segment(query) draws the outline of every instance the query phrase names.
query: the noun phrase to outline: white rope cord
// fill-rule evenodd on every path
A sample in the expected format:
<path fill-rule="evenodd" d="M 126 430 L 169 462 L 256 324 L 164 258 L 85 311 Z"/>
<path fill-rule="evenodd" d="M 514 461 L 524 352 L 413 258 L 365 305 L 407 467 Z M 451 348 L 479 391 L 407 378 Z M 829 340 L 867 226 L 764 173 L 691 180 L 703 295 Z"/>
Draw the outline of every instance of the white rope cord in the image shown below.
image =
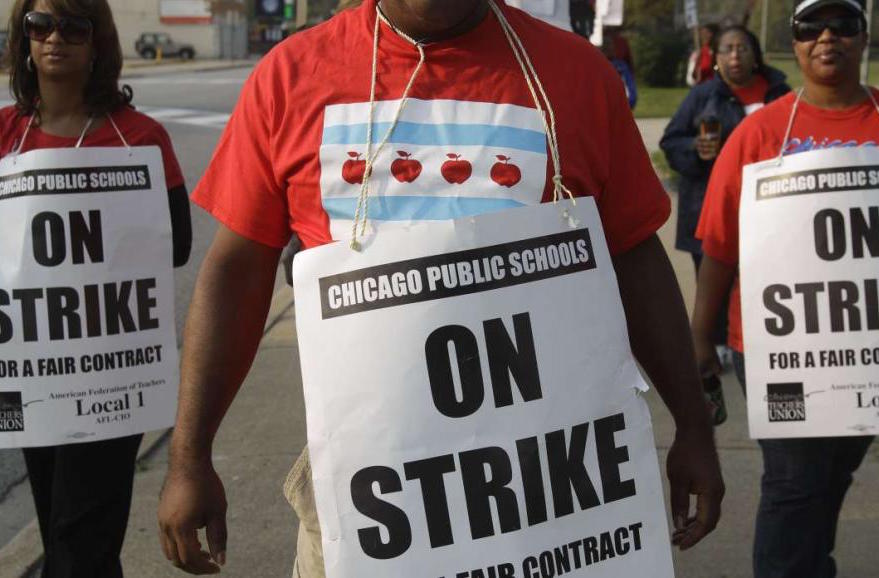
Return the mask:
<path fill-rule="evenodd" d="M 388 142 L 401 117 L 410 93 L 420 71 L 424 65 L 426 56 L 423 47 L 416 41 L 395 28 L 377 8 L 377 16 L 374 31 L 372 70 L 370 91 L 369 116 L 367 127 L 366 162 L 357 206 L 355 212 L 352 231 L 351 249 L 360 250 L 357 231 L 359 223 L 361 228 L 360 235 L 365 235 L 368 216 L 369 181 L 371 177 L 374 163 L 376 159 Z M 376 150 L 372 154 L 372 146 L 376 97 L 379 31 L 382 20 L 402 37 L 417 47 L 419 54 L 419 60 L 404 91 L 395 115 L 391 124 Z"/>
<path fill-rule="evenodd" d="M 793 105 L 784 138 L 783 139 L 781 149 L 776 160 L 779 163 L 783 162 L 783 158 L 789 141 L 799 104 L 805 89 L 803 87 L 798 90 L 796 99 Z"/>
<path fill-rule="evenodd" d="M 16 158 L 22 151 L 27 137 L 33 124 L 35 118 L 35 114 L 32 114 L 27 124 L 23 134 L 21 140 L 18 145 L 14 151 L 13 164 L 17 163 L 16 162 Z"/>
<path fill-rule="evenodd" d="M 871 89 L 867 86 L 863 86 L 863 88 L 868 95 L 872 102 L 877 112 L 878 115 L 879 113 L 879 103 L 876 98 Z"/>
<path fill-rule="evenodd" d="M 94 118 L 90 115 L 85 125 L 82 130 L 78 140 L 74 148 L 80 148 L 85 138 L 87 133 L 93 122 Z"/>
<path fill-rule="evenodd" d="M 131 153 L 131 147 L 124 137 L 123 133 L 121 131 L 118 127 L 111 115 L 108 112 L 107 117 L 120 139 L 126 149 Z"/>
<path fill-rule="evenodd" d="M 426 57 L 422 44 L 405 34 L 388 21 L 377 5 L 373 44 L 372 72 L 370 90 L 369 116 L 367 127 L 366 162 L 360 192 L 352 226 L 352 239 L 350 245 L 352 249 L 359 250 L 361 246 L 358 240 L 358 225 L 360 228 L 360 236 L 365 235 L 368 218 L 369 184 L 375 161 L 390 139 L 401 117 L 410 93 L 420 71 L 425 63 Z M 376 94 L 378 54 L 380 22 L 384 22 L 400 36 L 415 46 L 419 53 L 419 61 L 404 91 L 392 123 L 373 154 L 372 147 Z M 489 5 L 496 15 L 506 38 L 522 71 L 547 135 L 548 144 L 554 171 L 553 180 L 553 201 L 558 202 L 564 192 L 576 205 L 576 200 L 573 194 L 564 184 L 562 174 L 555 113 L 541 81 L 521 40 L 494 0 L 489 0 Z M 547 106 L 545 111 L 542 102 Z"/>
<path fill-rule="evenodd" d="M 551 103 L 545 91 L 544 87 L 520 38 L 516 32 L 494 0 L 490 0 L 489 4 L 496 15 L 506 36 L 516 58 L 522 70 L 538 111 L 544 124 L 547 134 L 550 151 L 554 169 L 553 184 L 554 184 L 553 197 L 554 202 L 558 202 L 564 192 L 576 204 L 575 198 L 572 192 L 564 185 L 561 170 L 561 161 L 558 143 L 556 117 Z M 546 105 L 549 118 L 548 124 L 540 101 L 534 88 L 535 83 Z M 533 77 L 534 84 L 530 78 Z"/>

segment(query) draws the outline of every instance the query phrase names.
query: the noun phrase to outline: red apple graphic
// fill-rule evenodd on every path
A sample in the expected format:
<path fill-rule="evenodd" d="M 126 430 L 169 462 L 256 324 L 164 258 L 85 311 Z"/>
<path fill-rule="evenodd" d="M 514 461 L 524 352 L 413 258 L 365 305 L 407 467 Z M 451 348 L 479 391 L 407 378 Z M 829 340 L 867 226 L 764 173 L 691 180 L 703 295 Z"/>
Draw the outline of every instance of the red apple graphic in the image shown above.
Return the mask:
<path fill-rule="evenodd" d="M 491 168 L 490 175 L 492 180 L 501 186 L 512 187 L 521 181 L 521 172 L 518 166 L 508 163 L 512 158 L 502 155 L 496 155 L 496 158 L 502 162 L 495 163 Z"/>
<path fill-rule="evenodd" d="M 420 162 L 411 158 L 411 154 L 405 151 L 397 151 L 397 154 L 401 157 L 393 161 L 391 165 L 391 171 L 393 175 L 398 181 L 408 183 L 414 182 L 419 176 L 422 170 L 422 166 Z"/>
<path fill-rule="evenodd" d="M 346 161 L 343 165 L 342 170 L 343 179 L 350 184 L 361 184 L 363 180 L 366 166 L 366 161 L 360 159 L 361 155 L 362 154 L 352 151 L 347 153 L 351 160 Z"/>
<path fill-rule="evenodd" d="M 470 178 L 472 174 L 472 167 L 471 163 L 465 160 L 461 160 L 461 155 L 455 154 L 447 154 L 447 157 L 452 160 L 446 161 L 441 167 L 441 173 L 445 180 L 451 184 L 462 184 Z"/>

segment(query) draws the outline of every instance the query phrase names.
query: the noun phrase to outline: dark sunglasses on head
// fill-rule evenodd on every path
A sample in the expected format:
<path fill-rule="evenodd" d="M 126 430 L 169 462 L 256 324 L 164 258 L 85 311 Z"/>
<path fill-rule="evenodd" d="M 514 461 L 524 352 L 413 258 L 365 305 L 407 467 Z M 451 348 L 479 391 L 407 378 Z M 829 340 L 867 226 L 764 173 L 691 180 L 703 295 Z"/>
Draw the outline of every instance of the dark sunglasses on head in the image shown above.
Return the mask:
<path fill-rule="evenodd" d="M 863 20 L 859 17 L 840 17 L 823 20 L 807 21 L 793 20 L 792 29 L 794 39 L 800 42 L 816 41 L 828 28 L 836 37 L 854 37 L 864 31 L 864 25 Z"/>
<path fill-rule="evenodd" d="M 27 38 L 39 42 L 43 42 L 57 30 L 63 40 L 70 44 L 83 44 L 89 41 L 93 29 L 91 21 L 87 18 L 75 16 L 67 16 L 56 18 L 50 14 L 42 12 L 30 11 L 24 17 L 24 31 Z"/>

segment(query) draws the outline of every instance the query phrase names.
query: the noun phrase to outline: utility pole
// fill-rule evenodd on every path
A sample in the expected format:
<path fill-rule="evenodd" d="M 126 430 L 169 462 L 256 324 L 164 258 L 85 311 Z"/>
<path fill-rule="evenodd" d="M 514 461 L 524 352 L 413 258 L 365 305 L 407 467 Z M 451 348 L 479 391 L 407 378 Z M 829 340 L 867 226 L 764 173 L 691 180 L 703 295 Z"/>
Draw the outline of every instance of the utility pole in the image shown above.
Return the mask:
<path fill-rule="evenodd" d="M 761 46 L 765 54 L 768 53 L 768 48 L 767 44 L 768 36 L 769 8 L 769 0 L 763 0 L 762 7 L 761 17 L 760 40 Z"/>
<path fill-rule="evenodd" d="M 870 38 L 870 36 L 872 25 L 872 21 L 874 6 L 874 0 L 867 0 L 867 29 L 868 41 L 865 47 L 861 67 L 861 80 L 862 84 L 867 85 L 869 80 Z"/>

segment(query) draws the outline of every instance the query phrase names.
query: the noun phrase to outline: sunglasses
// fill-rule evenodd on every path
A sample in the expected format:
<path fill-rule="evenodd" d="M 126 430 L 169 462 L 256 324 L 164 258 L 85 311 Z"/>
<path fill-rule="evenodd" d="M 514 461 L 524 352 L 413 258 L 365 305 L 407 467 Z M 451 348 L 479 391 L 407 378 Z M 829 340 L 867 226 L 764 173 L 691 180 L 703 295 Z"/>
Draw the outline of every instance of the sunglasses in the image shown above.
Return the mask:
<path fill-rule="evenodd" d="M 87 18 L 75 16 L 65 16 L 57 19 L 50 14 L 41 12 L 31 11 L 24 16 L 24 32 L 27 38 L 39 42 L 44 42 L 57 30 L 63 40 L 70 44 L 84 44 L 90 40 L 93 29 L 92 22 Z"/>
<path fill-rule="evenodd" d="M 832 34 L 838 37 L 854 37 L 864 31 L 864 21 L 859 17 L 840 17 L 823 20 L 809 21 L 803 21 L 793 20 L 792 27 L 793 36 L 796 41 L 803 42 L 815 41 L 823 34 L 824 30 L 830 30 Z"/>

